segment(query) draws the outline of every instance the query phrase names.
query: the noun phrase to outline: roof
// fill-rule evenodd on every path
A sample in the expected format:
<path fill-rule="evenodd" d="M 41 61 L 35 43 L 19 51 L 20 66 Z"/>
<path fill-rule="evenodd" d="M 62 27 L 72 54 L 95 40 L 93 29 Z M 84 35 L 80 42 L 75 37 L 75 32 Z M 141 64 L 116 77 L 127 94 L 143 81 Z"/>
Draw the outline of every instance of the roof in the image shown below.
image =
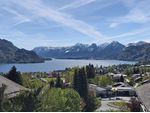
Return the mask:
<path fill-rule="evenodd" d="M 140 80 L 138 79 L 142 79 L 142 77 L 138 76 L 140 77 L 135 78 L 135 81 Z"/>
<path fill-rule="evenodd" d="M 0 75 L 0 86 L 1 88 L 3 83 L 4 84 L 7 86 L 5 92 L 3 92 L 11 97 L 16 95 L 17 93 L 18 92 L 22 90 L 26 90 L 28 89 L 24 87 L 6 78 Z"/>
<path fill-rule="evenodd" d="M 112 84 L 114 85 L 125 85 L 125 83 L 123 82 L 118 82 L 116 83 Z"/>
<path fill-rule="evenodd" d="M 114 73 L 110 73 L 109 71 L 108 75 L 116 75 Z"/>
<path fill-rule="evenodd" d="M 104 91 L 106 91 L 106 89 L 101 87 L 96 86 L 98 85 L 90 84 L 89 87 L 92 91 L 92 89 L 99 92 Z"/>
<path fill-rule="evenodd" d="M 104 88 L 98 87 L 97 86 L 96 91 L 106 91 L 106 89 Z"/>
<path fill-rule="evenodd" d="M 120 74 L 114 74 L 113 77 L 122 77 L 120 76 L 126 77 L 128 75 Z"/>
<path fill-rule="evenodd" d="M 135 90 L 131 87 L 117 87 L 117 90 L 129 91 L 133 91 Z"/>
<path fill-rule="evenodd" d="M 97 85 L 93 84 L 89 84 L 89 87 L 97 87 Z"/>
<path fill-rule="evenodd" d="M 143 104 L 144 104 L 148 111 L 150 111 L 150 83 L 146 83 L 148 84 L 145 84 L 141 86 L 140 86 L 136 89 L 138 97 L 140 98 Z"/>
<path fill-rule="evenodd" d="M 137 79 L 135 78 L 141 77 L 141 74 L 134 74 L 133 73 L 132 78 Z"/>
<path fill-rule="evenodd" d="M 141 76 L 141 74 L 133 74 L 132 77 L 137 77 Z"/>

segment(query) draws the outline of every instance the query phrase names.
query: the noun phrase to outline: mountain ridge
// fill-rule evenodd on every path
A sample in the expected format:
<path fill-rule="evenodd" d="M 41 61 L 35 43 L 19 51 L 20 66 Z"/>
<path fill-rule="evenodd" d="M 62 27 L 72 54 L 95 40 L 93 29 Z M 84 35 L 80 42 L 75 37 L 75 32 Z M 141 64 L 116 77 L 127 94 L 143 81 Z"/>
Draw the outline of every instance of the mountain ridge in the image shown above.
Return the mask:
<path fill-rule="evenodd" d="M 13 43 L 9 41 L 4 39 L 0 39 L 0 63 L 37 63 L 45 61 L 37 55 L 34 51 L 29 51 L 24 49 L 20 49 L 13 45 Z"/>
<path fill-rule="evenodd" d="M 141 41 L 130 45 L 128 46 L 126 46 L 117 41 L 112 41 L 114 42 L 104 44 L 104 46 L 98 45 L 94 43 L 90 45 L 84 44 L 79 44 L 79 43 L 69 47 L 44 47 L 34 48 L 33 51 L 35 51 L 39 56 L 44 57 L 58 58 L 63 59 L 67 58 L 68 59 L 95 59 L 106 60 L 104 59 L 111 60 L 132 60 L 134 61 L 139 60 L 144 60 L 148 55 L 148 59 L 150 55 L 145 53 L 142 53 L 143 49 L 136 49 L 137 54 L 135 57 L 134 52 L 130 52 L 133 51 L 134 51 L 135 48 L 141 48 L 138 46 L 143 46 L 144 49 L 145 45 L 150 45 L 149 44 L 149 43 Z M 150 48 L 149 46 L 148 46 L 147 46 L 146 50 L 147 48 L 149 52 Z M 130 54 L 129 56 L 127 55 Z M 125 56 L 127 57 L 124 57 Z"/>

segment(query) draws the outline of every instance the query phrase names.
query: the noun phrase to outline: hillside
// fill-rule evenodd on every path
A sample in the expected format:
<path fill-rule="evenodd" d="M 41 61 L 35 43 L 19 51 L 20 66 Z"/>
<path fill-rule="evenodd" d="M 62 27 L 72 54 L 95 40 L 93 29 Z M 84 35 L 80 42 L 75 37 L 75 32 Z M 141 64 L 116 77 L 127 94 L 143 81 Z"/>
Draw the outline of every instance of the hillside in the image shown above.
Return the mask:
<path fill-rule="evenodd" d="M 145 42 L 140 41 L 140 42 L 135 43 L 131 43 L 126 46 L 116 41 L 112 41 L 114 42 L 108 43 L 110 44 L 106 43 L 99 45 L 94 44 L 94 43 L 90 45 L 84 44 L 77 44 L 73 46 L 67 47 L 38 47 L 32 50 L 34 51 L 40 56 L 46 58 L 52 57 L 53 58 L 61 58 L 78 59 L 101 59 L 118 60 L 130 60 L 134 61 L 145 60 L 143 61 L 150 59 L 150 44 Z"/>
<path fill-rule="evenodd" d="M 124 45 L 116 41 L 114 41 L 101 50 L 99 54 L 98 53 L 96 57 L 100 59 L 117 59 L 117 56 L 122 52 L 125 47 Z"/>
<path fill-rule="evenodd" d="M 39 56 L 44 57 L 61 58 L 79 59 L 117 59 L 118 54 L 120 54 L 125 47 L 125 46 L 118 42 L 114 41 L 112 43 L 108 44 L 105 43 L 100 45 L 97 45 L 94 43 L 90 45 L 84 44 L 77 44 L 73 46 L 67 47 L 38 47 L 32 50 L 35 51 Z"/>
<path fill-rule="evenodd" d="M 34 63 L 43 62 L 43 58 L 42 60 L 35 52 L 26 50 L 24 49 L 20 49 L 15 46 L 9 41 L 2 39 L 0 39 L 0 63 Z"/>
<path fill-rule="evenodd" d="M 125 60 L 135 60 L 139 61 L 140 60 L 144 60 L 148 61 L 150 58 L 150 44 L 149 43 L 145 43 L 145 44 L 132 46 L 126 47 L 119 56 L 118 59 Z"/>

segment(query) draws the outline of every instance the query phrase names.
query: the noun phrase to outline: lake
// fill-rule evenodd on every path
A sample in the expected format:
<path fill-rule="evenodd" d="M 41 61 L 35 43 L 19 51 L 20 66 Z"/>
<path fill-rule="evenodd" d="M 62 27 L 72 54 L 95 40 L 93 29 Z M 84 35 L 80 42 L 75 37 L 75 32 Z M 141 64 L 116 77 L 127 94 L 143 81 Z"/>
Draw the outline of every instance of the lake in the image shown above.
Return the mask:
<path fill-rule="evenodd" d="M 109 66 L 121 64 L 135 64 L 136 62 L 127 61 L 111 60 L 82 60 L 66 59 L 52 59 L 54 60 L 46 61 L 43 63 L 36 63 L 20 64 L 0 64 L 0 72 L 4 72 L 4 73 L 9 71 L 10 70 L 12 66 L 16 66 L 17 70 L 21 72 L 47 72 L 55 70 L 64 70 L 66 68 L 72 67 L 79 66 L 79 67 L 87 65 L 90 63 L 94 65 L 95 66 L 101 66 L 99 65 L 105 66 Z"/>

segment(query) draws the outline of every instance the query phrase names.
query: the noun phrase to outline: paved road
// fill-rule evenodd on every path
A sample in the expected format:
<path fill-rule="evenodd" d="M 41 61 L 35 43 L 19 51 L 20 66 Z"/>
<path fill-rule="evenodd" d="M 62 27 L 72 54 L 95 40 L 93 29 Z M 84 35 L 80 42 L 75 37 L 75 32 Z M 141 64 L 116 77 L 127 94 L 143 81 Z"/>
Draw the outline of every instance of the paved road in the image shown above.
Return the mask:
<path fill-rule="evenodd" d="M 113 110 L 117 110 L 119 109 L 109 106 L 108 105 L 109 102 L 114 102 L 114 99 L 113 101 L 111 100 L 101 100 L 101 105 L 96 111 L 96 112 L 105 111 Z"/>
<path fill-rule="evenodd" d="M 101 106 L 96 110 L 97 112 L 102 111 L 116 110 L 120 110 L 114 107 L 108 106 L 108 103 L 111 102 L 118 102 L 123 101 L 128 102 L 130 99 L 130 97 L 120 97 L 118 96 L 117 98 L 120 98 L 122 100 L 118 100 L 117 101 L 115 96 L 114 98 L 110 98 L 113 100 L 109 100 L 109 98 L 103 99 L 101 101 Z"/>
<path fill-rule="evenodd" d="M 19 91 L 24 90 L 28 90 L 28 89 L 10 80 L 0 75 L 0 86 L 1 88 L 2 84 L 5 84 L 7 87 L 4 93 L 8 95 L 10 97 L 16 96 L 17 95 Z"/>

